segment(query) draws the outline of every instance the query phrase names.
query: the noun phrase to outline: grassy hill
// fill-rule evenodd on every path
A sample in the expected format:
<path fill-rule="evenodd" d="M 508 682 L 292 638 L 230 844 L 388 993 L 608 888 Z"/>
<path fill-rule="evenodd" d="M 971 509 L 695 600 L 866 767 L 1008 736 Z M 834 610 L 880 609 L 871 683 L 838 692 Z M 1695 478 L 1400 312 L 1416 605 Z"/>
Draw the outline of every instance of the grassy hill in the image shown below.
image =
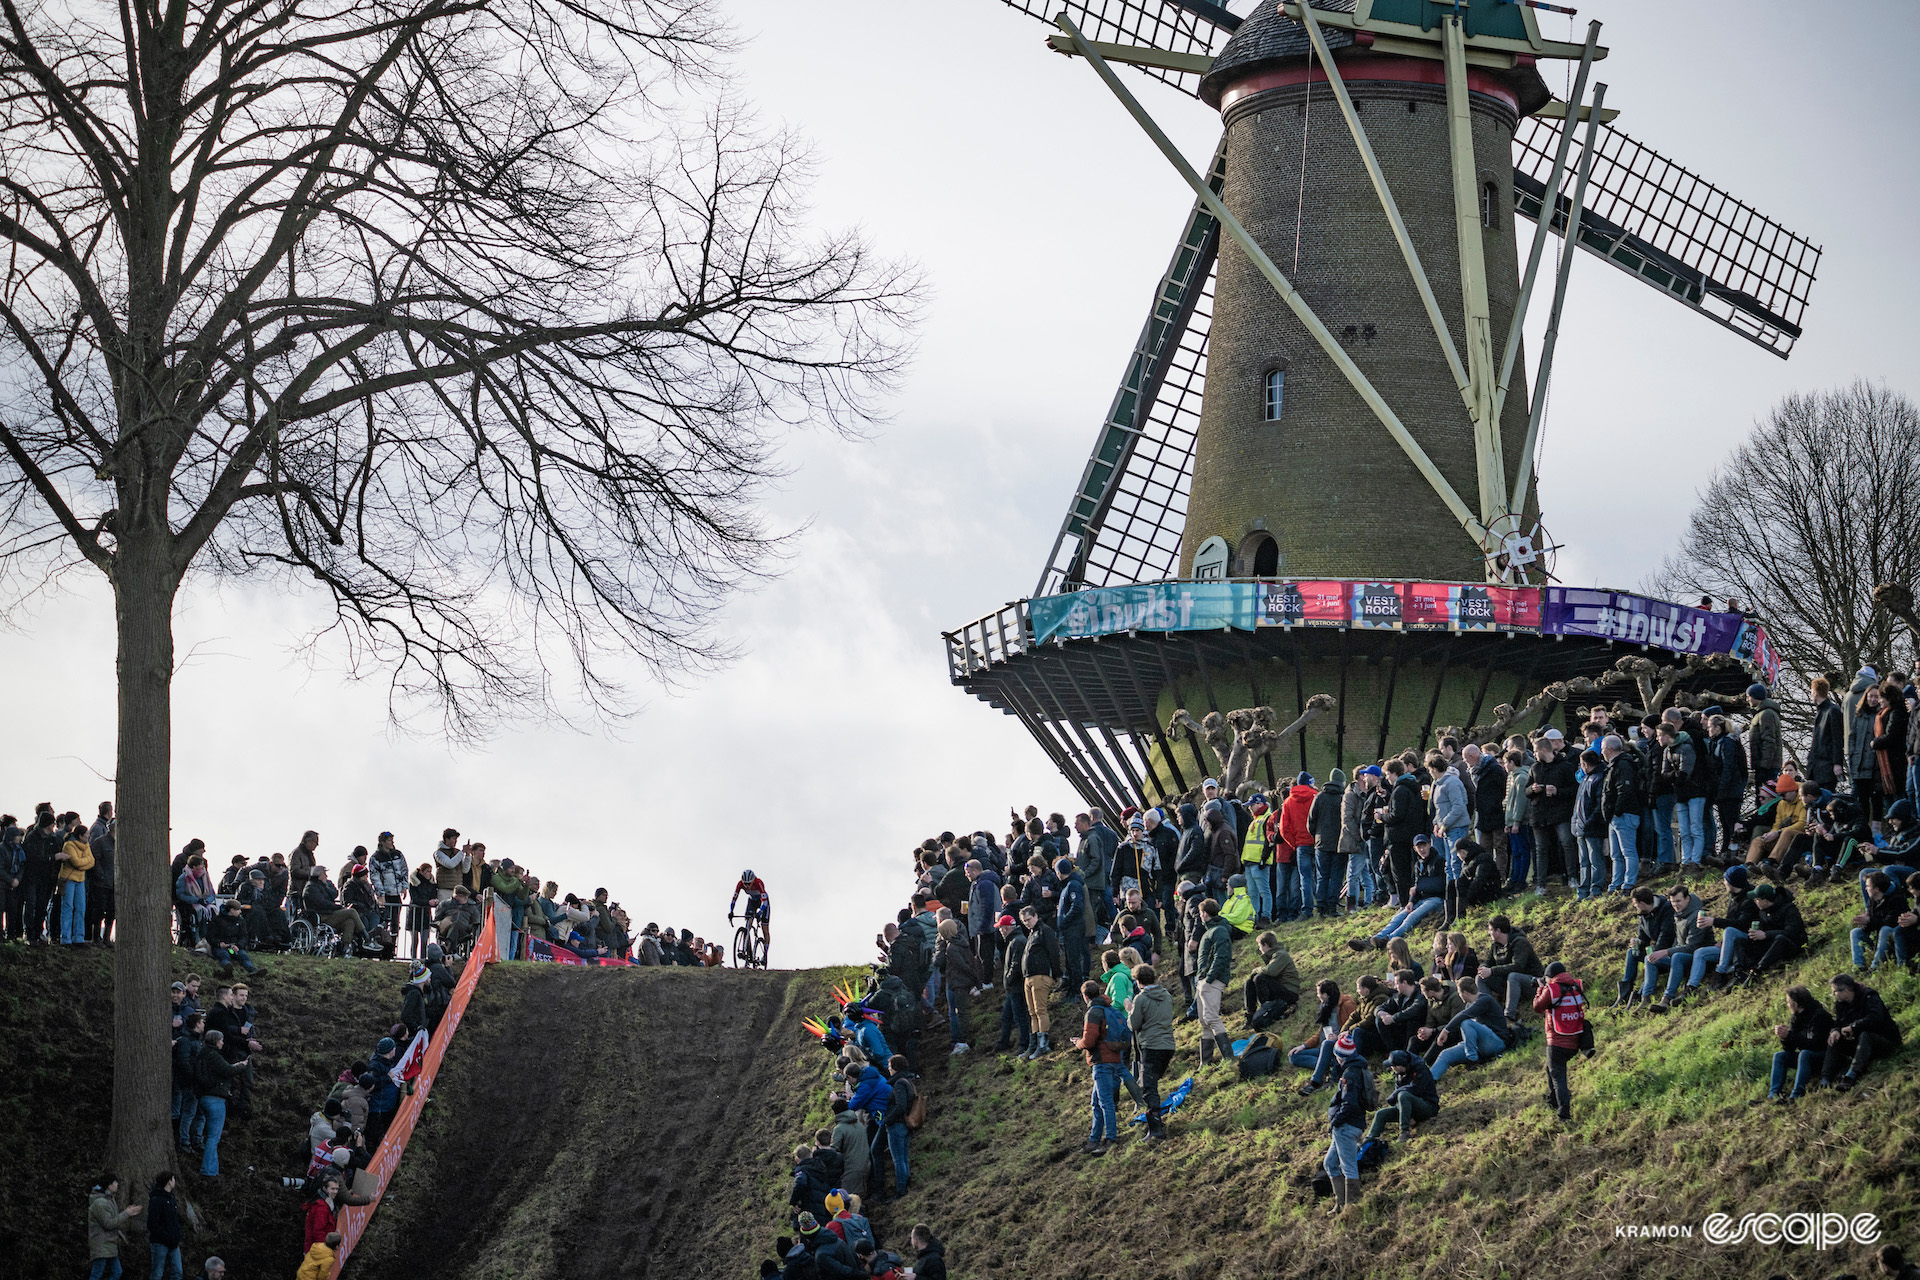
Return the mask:
<path fill-rule="evenodd" d="M 1764 1090 L 1787 984 L 1803 981 L 1824 998 L 1826 978 L 1848 963 L 1844 922 L 1859 907 L 1851 884 L 1800 895 L 1817 946 L 1785 979 L 1704 1001 L 1672 1016 L 1597 1017 L 1599 1056 L 1571 1065 L 1576 1123 L 1562 1130 L 1544 1101 L 1543 1038 L 1474 1071 L 1451 1071 L 1441 1084 L 1443 1111 L 1366 1180 L 1362 1209 L 1336 1225 L 1323 1219 L 1309 1187 L 1325 1153 L 1327 1092 L 1299 1098 L 1300 1071 L 1243 1084 L 1230 1066 L 1197 1067 L 1198 1023 L 1182 1025 L 1171 1083 L 1198 1072 L 1195 1094 L 1170 1122 L 1172 1141 L 1146 1148 L 1130 1136 L 1106 1158 L 1084 1158 L 1089 1074 L 1076 1052 L 1033 1064 L 984 1052 L 930 1063 L 931 1117 L 914 1150 L 914 1191 L 880 1218 L 898 1236 L 916 1219 L 937 1225 L 957 1275 L 1083 1278 L 1114 1275 L 1242 1280 L 1268 1276 L 1519 1277 L 1822 1277 L 1870 1269 L 1871 1250 L 1709 1245 L 1697 1232 L 1704 1215 L 1815 1210 L 1880 1215 L 1884 1240 L 1914 1246 L 1920 1164 L 1913 1051 L 1880 1066 L 1851 1094 L 1817 1092 L 1790 1108 L 1746 1105 Z M 1610 1003 L 1630 925 L 1624 901 L 1575 903 L 1565 893 L 1502 903 L 1547 960 L 1563 959 L 1601 1004 Z M 1384 973 L 1384 953 L 1354 954 L 1343 941 L 1361 930 L 1345 919 L 1282 928 L 1306 982 L 1331 975 L 1347 990 L 1363 972 Z M 1919 981 L 1886 969 L 1871 977 L 1911 1041 L 1920 1036 Z M 1692 1240 L 1615 1239 L 1616 1225 L 1692 1224 Z M 1312 1000 L 1283 1027 L 1289 1045 L 1304 1036 Z M 1250 970 L 1252 940 L 1236 950 L 1236 980 Z M 1463 929 L 1481 950 L 1487 909 Z M 1428 933 L 1413 948 L 1424 963 Z"/>
<path fill-rule="evenodd" d="M 0 946 L 0 1175 L 0 1277 L 86 1274 L 85 1194 L 100 1169 L 109 1120 L 113 1053 L 111 956 L 103 950 Z M 305 1171 L 300 1155 L 309 1116 L 346 1062 L 366 1056 L 398 1012 L 403 966 L 263 956 L 263 973 L 252 981 L 253 1002 L 261 1014 L 254 1119 L 243 1125 L 229 1124 L 221 1145 L 221 1177 L 209 1181 L 183 1171 L 181 1191 L 201 1216 L 182 1248 L 190 1274 L 208 1254 L 219 1253 L 235 1277 L 291 1276 L 301 1253 L 301 1219 L 296 1193 L 280 1187 L 278 1177 Z M 200 972 L 210 1002 L 213 972 L 203 959 L 175 951 L 175 976 Z M 136 1225 L 122 1256 L 129 1275 L 144 1274 L 145 1242 Z"/>

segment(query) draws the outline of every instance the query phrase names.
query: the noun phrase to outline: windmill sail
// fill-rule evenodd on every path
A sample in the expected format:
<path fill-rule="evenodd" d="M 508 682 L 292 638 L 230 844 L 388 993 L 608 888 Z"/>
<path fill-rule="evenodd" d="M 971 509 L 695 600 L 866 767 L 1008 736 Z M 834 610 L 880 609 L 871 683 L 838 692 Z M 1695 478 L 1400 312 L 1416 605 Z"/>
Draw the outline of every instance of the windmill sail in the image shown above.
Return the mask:
<path fill-rule="evenodd" d="M 1040 596 L 1091 587 L 1154 581 L 1177 576 L 1204 387 L 1213 282 L 1219 242 L 1219 223 L 1196 201 L 1167 268 L 1156 289 L 1154 300 L 1034 594 Z M 1224 179 L 1224 139 L 1209 170 L 1209 184 L 1218 193 Z"/>
<path fill-rule="evenodd" d="M 1065 10 L 1090 41 L 1153 47 L 1170 52 L 1214 56 L 1241 20 L 1213 0 L 1004 0 L 1009 6 L 1051 25 L 1056 15 Z M 1197 73 L 1142 67 L 1141 72 L 1196 96 L 1200 77 Z"/>
<path fill-rule="evenodd" d="M 1577 242 L 1581 247 L 1785 359 L 1797 338 L 1822 249 L 1611 126 L 1601 126 Z M 1539 223 L 1560 123 L 1535 117 L 1522 121 L 1515 135 L 1515 200 L 1518 213 Z M 1550 222 L 1563 235 L 1570 199 L 1563 193 Z M 1569 171 L 1577 164 L 1585 133 L 1577 133 Z"/>

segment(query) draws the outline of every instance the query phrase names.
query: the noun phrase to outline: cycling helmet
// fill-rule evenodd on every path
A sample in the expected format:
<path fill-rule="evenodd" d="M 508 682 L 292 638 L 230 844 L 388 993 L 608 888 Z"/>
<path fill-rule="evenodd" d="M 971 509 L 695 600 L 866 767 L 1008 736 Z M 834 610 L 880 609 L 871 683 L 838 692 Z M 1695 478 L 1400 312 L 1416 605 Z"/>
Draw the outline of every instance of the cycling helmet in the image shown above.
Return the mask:
<path fill-rule="evenodd" d="M 749 869 L 742 872 L 739 878 L 743 881 L 750 881 L 755 878 L 753 871 Z"/>

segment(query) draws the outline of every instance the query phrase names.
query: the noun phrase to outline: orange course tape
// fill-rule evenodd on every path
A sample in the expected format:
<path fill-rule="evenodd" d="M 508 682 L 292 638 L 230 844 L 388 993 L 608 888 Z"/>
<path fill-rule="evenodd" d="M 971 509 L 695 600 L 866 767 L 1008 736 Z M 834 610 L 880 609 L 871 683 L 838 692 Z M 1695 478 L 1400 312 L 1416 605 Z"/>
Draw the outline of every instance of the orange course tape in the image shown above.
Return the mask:
<path fill-rule="evenodd" d="M 459 1025 L 485 966 L 499 959 L 491 901 L 485 921 L 454 990 L 454 994 L 437 1033 L 431 1039 L 412 1095 L 405 1098 L 367 1170 L 376 1180 L 377 1185 L 369 1204 L 346 1207 L 339 1212 L 336 1225 L 342 1236 L 331 1275 L 336 1280 L 388 1188 L 431 1090 L 444 1054 Z"/>

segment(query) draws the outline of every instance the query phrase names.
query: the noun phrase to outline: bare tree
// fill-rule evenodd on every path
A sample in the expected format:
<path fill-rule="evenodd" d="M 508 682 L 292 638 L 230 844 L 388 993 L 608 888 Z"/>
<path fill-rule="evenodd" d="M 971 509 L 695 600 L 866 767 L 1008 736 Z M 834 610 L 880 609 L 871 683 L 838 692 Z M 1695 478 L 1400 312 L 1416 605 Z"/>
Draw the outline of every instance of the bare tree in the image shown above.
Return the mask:
<path fill-rule="evenodd" d="M 1204 741 L 1219 761 L 1222 790 L 1235 794 L 1251 776 L 1255 765 L 1278 750 L 1311 723 L 1338 705 L 1333 695 L 1319 693 L 1308 699 L 1304 710 L 1292 723 L 1279 728 L 1277 713 L 1269 706 L 1240 709 L 1226 713 L 1210 712 L 1197 722 L 1186 709 L 1177 709 L 1170 718 L 1166 732 L 1175 739 L 1185 734 L 1199 762 L 1199 741 Z"/>
<path fill-rule="evenodd" d="M 1841 390 L 1786 397 L 1716 471 L 1699 495 L 1680 549 L 1663 564 L 1655 584 L 1669 595 L 1696 593 L 1737 598 L 1759 612 L 1795 693 L 1812 676 L 1834 670 L 1849 674 L 1862 665 L 1912 665 L 1914 638 L 1875 602 L 1875 587 L 1889 585 L 1911 592 L 1920 581 L 1920 414 L 1910 400 L 1879 385 L 1858 381 Z"/>
<path fill-rule="evenodd" d="M 664 677 L 725 655 L 710 627 L 715 606 L 780 550 L 753 505 L 783 431 L 804 421 L 855 432 L 902 365 L 916 284 L 853 236 L 813 237 L 803 227 L 804 154 L 787 138 L 762 136 L 723 101 L 727 33 L 705 0 L 370 0 L 324 7 L 307 0 L 133 0 L 114 9 L 42 0 L 0 0 L 0 236 L 9 250 L 0 302 L 0 500 L 8 563 L 31 576 L 83 561 L 108 576 L 117 602 L 120 922 L 110 1163 L 134 1186 L 169 1163 L 166 1006 L 172 605 L 189 572 L 255 575 L 277 587 L 314 586 L 332 603 L 332 631 L 358 669 L 388 671 L 397 706 L 426 694 L 455 734 L 482 732 L 509 709 L 552 709 L 558 672 L 600 710 L 618 710 L 621 691 L 594 667 L 608 653 L 630 654 Z"/>

